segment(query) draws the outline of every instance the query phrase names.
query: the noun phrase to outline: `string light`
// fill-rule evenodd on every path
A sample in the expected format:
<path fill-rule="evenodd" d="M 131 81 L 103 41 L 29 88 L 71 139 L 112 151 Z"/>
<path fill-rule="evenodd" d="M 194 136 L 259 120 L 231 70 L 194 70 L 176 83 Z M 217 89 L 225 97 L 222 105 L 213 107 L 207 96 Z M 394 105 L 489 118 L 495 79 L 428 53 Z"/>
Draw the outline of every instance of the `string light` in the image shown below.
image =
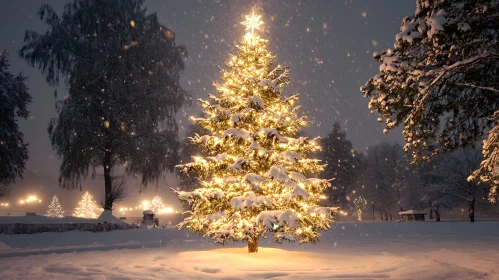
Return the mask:
<path fill-rule="evenodd" d="M 204 113 L 204 117 L 190 117 L 210 134 L 191 136 L 191 142 L 201 146 L 206 156 L 195 156 L 190 163 L 179 165 L 183 172 L 195 174 L 200 180 L 201 187 L 191 192 L 174 190 L 181 201 L 188 204 L 192 210 L 187 213 L 188 217 L 178 225 L 201 234 L 211 236 L 216 242 L 225 243 L 229 240 L 255 240 L 269 231 L 274 233 L 274 241 L 293 240 L 316 243 L 321 229 L 327 229 L 334 220 L 337 208 L 318 206 L 324 198 L 323 191 L 330 186 L 329 180 L 306 177 L 322 171 L 325 167 L 316 159 L 308 157 L 322 148 L 317 143 L 319 138 L 296 137 L 297 133 L 309 123 L 306 117 L 298 115 L 299 106 L 295 106 L 298 95 L 284 97 L 283 89 L 290 83 L 288 67 L 280 65 L 274 68 L 275 57 L 266 49 L 267 41 L 255 33 L 263 23 L 253 11 L 242 23 L 248 32 L 236 48 L 238 52 L 226 61 L 227 70 L 221 70 L 224 84 L 214 84 L 219 95 L 210 95 L 210 101 L 200 100 Z"/>
<path fill-rule="evenodd" d="M 155 214 L 160 215 L 162 212 L 162 210 L 164 207 L 162 199 L 159 195 L 156 195 L 151 202 L 151 209 Z"/>
<path fill-rule="evenodd" d="M 50 204 L 49 204 L 47 213 L 44 215 L 48 217 L 63 218 L 64 216 L 64 211 L 61 205 L 58 200 L 58 199 L 54 194 L 54 196 Z"/>
<path fill-rule="evenodd" d="M 357 213 L 358 221 L 362 221 L 362 211 L 367 207 L 367 203 L 366 199 L 362 197 L 359 197 L 354 199 L 354 203 L 357 209 Z"/>
<path fill-rule="evenodd" d="M 93 196 L 89 194 L 88 190 L 79 202 L 77 207 L 76 207 L 73 215 L 76 217 L 86 218 L 90 218 L 94 219 L 98 217 L 98 213 L 102 212 L 102 208 L 98 207 L 96 203 L 93 199 Z"/>

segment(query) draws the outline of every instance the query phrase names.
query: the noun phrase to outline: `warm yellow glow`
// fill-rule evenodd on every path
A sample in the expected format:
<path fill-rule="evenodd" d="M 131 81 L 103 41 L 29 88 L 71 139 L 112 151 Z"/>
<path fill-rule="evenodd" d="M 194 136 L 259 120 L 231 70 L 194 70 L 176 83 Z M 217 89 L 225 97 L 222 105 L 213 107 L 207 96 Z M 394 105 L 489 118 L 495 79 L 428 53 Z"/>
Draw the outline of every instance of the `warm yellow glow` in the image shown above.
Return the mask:
<path fill-rule="evenodd" d="M 20 200 L 20 204 L 24 204 L 26 202 L 24 200 Z"/>
<path fill-rule="evenodd" d="M 191 162 L 177 166 L 194 178 L 199 178 L 201 187 L 193 191 L 175 191 L 181 201 L 189 204 L 192 212 L 186 212 L 188 216 L 181 225 L 201 234 L 213 237 L 217 242 L 224 243 L 227 239 L 246 240 L 250 236 L 259 237 L 270 231 L 277 236 L 291 236 L 303 242 L 315 242 L 320 235 L 318 230 L 329 228 L 336 215 L 336 208 L 319 206 L 325 198 L 323 191 L 330 186 L 329 180 L 309 177 L 322 171 L 325 167 L 319 160 L 309 157 L 320 150 L 319 137 L 311 139 L 296 134 L 309 123 L 306 116 L 299 116 L 298 95 L 287 96 L 283 91 L 290 82 L 288 66 L 276 65 L 275 58 L 267 49 L 267 41 L 253 31 L 264 24 L 253 11 L 242 24 L 246 26 L 247 33 L 236 48 L 237 52 L 226 60 L 226 69 L 221 70 L 222 82 L 213 84 L 218 94 L 209 96 L 209 100 L 200 100 L 204 113 L 203 117 L 190 117 L 206 131 L 206 135 L 191 135 L 191 142 L 202 147 L 202 156 L 194 156 Z M 160 213 L 173 213 L 174 209 L 163 207 Z M 282 218 L 284 222 L 275 221 Z"/>
<path fill-rule="evenodd" d="M 367 204 L 367 203 L 366 199 L 362 197 L 357 197 L 359 198 L 354 199 L 354 203 L 357 209 L 357 215 L 358 221 L 362 221 L 362 211 L 366 208 Z"/>
<path fill-rule="evenodd" d="M 82 197 L 74 211 L 73 216 L 77 217 L 86 218 L 91 218 L 95 219 L 96 218 L 102 213 L 103 209 L 97 205 L 97 204 L 94 200 L 92 195 L 87 191 Z"/>
<path fill-rule="evenodd" d="M 240 24 L 242 24 L 246 26 L 246 30 L 251 30 L 251 34 L 254 34 L 254 29 L 260 29 L 260 25 L 264 24 L 262 23 L 264 22 L 260 21 L 261 16 L 259 15 L 255 15 L 254 11 L 253 10 L 251 15 L 246 15 L 246 19 L 245 21 Z"/>
<path fill-rule="evenodd" d="M 164 208 L 160 211 L 163 213 L 169 214 L 174 212 L 174 210 L 170 207 L 166 207 L 168 208 Z"/>

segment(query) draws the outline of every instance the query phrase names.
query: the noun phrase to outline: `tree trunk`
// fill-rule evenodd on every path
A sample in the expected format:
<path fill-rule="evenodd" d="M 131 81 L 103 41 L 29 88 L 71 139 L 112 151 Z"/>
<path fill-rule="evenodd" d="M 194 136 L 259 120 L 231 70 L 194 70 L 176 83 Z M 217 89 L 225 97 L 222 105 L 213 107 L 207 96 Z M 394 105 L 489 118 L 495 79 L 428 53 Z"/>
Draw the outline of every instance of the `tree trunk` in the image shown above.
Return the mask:
<path fill-rule="evenodd" d="M 429 215 L 429 219 L 433 219 L 433 208 L 430 207 Z"/>
<path fill-rule="evenodd" d="M 106 149 L 105 152 L 103 165 L 104 169 L 105 192 L 105 195 L 104 210 L 108 210 L 112 211 L 112 206 L 113 202 L 111 197 L 112 187 L 111 166 L 111 153 L 109 149 Z"/>
<path fill-rule="evenodd" d="M 439 208 L 438 205 L 435 210 L 436 220 L 438 223 L 440 221 L 440 217 Z"/>
<path fill-rule="evenodd" d="M 379 211 L 381 219 L 382 222 L 383 220 L 383 212 L 381 211 Z"/>
<path fill-rule="evenodd" d="M 385 221 L 388 221 L 388 216 L 386 212 L 385 213 Z"/>
<path fill-rule="evenodd" d="M 250 239 L 248 239 L 248 253 L 257 253 L 258 251 L 258 237 L 253 237 Z"/>
<path fill-rule="evenodd" d="M 475 198 L 472 198 L 474 199 L 470 202 L 469 209 L 469 217 L 471 222 L 474 222 L 475 220 Z"/>

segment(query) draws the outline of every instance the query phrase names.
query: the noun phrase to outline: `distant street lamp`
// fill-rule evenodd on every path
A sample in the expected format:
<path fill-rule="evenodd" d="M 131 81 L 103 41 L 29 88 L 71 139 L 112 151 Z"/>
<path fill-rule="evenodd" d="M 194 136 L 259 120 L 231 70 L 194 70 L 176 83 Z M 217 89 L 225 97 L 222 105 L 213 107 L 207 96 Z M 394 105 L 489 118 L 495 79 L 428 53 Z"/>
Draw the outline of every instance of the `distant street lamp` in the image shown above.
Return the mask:
<path fill-rule="evenodd" d="M 168 207 L 161 209 L 161 213 L 168 214 L 174 213 L 174 212 L 173 208 L 169 207 Z"/>
<path fill-rule="evenodd" d="M 25 212 L 27 212 L 28 208 L 28 204 L 33 203 L 41 203 L 42 201 L 42 200 L 37 198 L 37 197 L 33 195 L 29 195 L 27 199 L 22 199 L 20 200 L 20 204 L 25 205 Z"/>

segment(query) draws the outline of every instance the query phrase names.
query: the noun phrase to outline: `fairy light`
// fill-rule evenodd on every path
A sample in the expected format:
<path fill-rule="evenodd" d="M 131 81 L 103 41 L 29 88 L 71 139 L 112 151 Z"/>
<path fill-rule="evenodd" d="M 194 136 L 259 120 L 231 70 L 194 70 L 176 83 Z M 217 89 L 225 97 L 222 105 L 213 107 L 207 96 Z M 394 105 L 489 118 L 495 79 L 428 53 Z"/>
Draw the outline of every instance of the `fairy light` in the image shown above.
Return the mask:
<path fill-rule="evenodd" d="M 83 196 L 81 200 L 78 202 L 78 206 L 76 207 L 73 215 L 76 217 L 87 218 L 93 218 L 93 219 L 97 218 L 100 213 L 102 210 L 97 204 L 94 200 L 92 195 L 87 191 Z"/>
<path fill-rule="evenodd" d="M 222 70 L 223 83 L 214 85 L 219 95 L 210 95 L 210 101 L 200 100 L 204 113 L 204 117 L 189 117 L 207 131 L 208 135 L 195 135 L 191 137 L 192 143 L 200 145 L 206 156 L 195 155 L 190 163 L 179 165 L 182 170 L 199 178 L 202 187 L 191 192 L 174 190 L 181 201 L 187 203 L 192 210 L 181 224 L 195 232 L 213 237 L 217 242 L 225 243 L 227 239 L 237 240 L 248 240 L 248 235 L 257 238 L 269 231 L 286 236 L 292 236 L 303 242 L 315 242 L 320 235 L 317 230 L 329 228 L 335 217 L 337 208 L 319 206 L 325 198 L 323 191 L 330 186 L 329 180 L 307 178 L 305 174 L 317 174 L 325 168 L 318 160 L 309 157 L 313 152 L 321 149 L 318 143 L 319 138 L 310 139 L 296 136 L 297 132 L 309 124 L 306 117 L 298 116 L 298 95 L 284 97 L 283 90 L 290 82 L 288 66 L 274 66 L 275 58 L 266 48 L 267 42 L 256 33 L 263 23 L 253 11 L 243 23 L 247 32 L 237 49 L 237 54 L 230 56 L 226 62 L 227 70 Z M 285 223 L 276 222 L 266 223 L 262 221 L 262 212 L 266 219 L 285 219 Z M 174 209 L 162 208 L 161 213 L 173 213 Z M 273 217 L 286 212 L 285 216 Z"/>
<path fill-rule="evenodd" d="M 367 203 L 366 199 L 360 196 L 360 197 L 354 199 L 354 205 L 355 205 L 357 209 L 357 213 L 358 221 L 362 221 L 362 211 L 367 207 Z"/>
<path fill-rule="evenodd" d="M 164 207 L 162 199 L 159 195 L 156 195 L 151 202 L 151 210 L 158 215 L 160 215 L 162 212 L 163 207 Z"/>
<path fill-rule="evenodd" d="M 61 205 L 58 200 L 57 196 L 54 195 L 50 204 L 49 204 L 47 213 L 44 215 L 48 217 L 59 218 L 63 218 L 64 216 L 64 211 Z"/>

